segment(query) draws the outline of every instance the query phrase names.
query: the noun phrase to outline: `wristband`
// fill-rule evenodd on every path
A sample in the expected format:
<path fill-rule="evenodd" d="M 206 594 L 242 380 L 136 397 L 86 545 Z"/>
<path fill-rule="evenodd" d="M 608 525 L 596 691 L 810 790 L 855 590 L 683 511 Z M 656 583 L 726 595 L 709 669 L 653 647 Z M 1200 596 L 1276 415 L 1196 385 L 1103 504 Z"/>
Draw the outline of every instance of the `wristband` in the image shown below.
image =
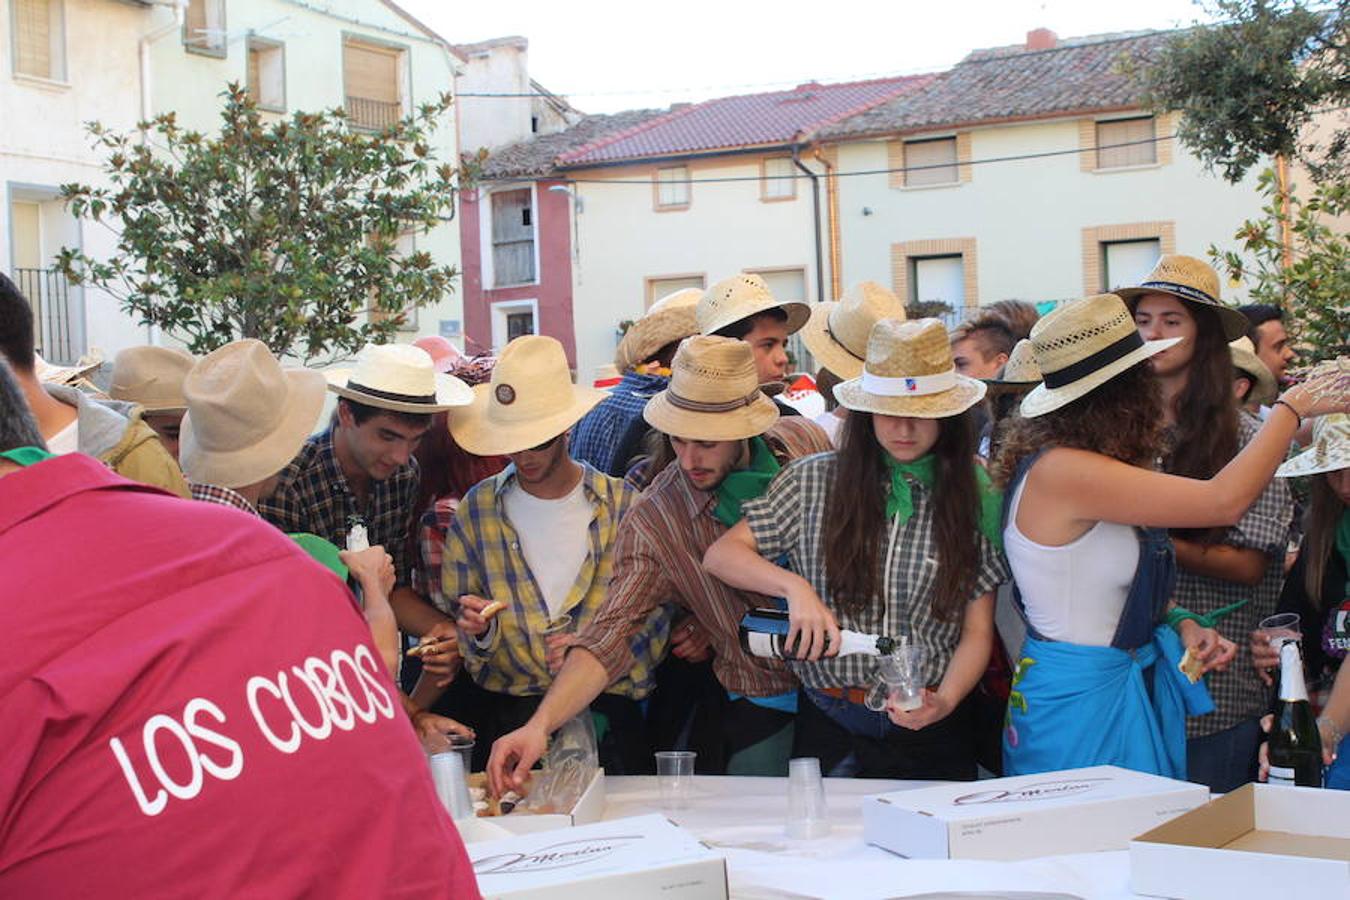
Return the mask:
<path fill-rule="evenodd" d="M 1251 598 L 1244 599 L 1215 610 L 1207 614 L 1194 613 L 1182 607 L 1177 606 L 1170 610 L 1165 619 L 1166 624 L 1179 631 L 1179 626 L 1181 622 L 1189 619 L 1206 628 L 1214 629 L 1221 620 L 1249 603 Z"/>
<path fill-rule="evenodd" d="M 1299 429 L 1303 424 L 1303 417 L 1293 405 L 1283 398 L 1282 397 L 1275 400 L 1272 406 L 1276 405 L 1280 405 L 1285 407 L 1294 414 L 1297 420 Z"/>

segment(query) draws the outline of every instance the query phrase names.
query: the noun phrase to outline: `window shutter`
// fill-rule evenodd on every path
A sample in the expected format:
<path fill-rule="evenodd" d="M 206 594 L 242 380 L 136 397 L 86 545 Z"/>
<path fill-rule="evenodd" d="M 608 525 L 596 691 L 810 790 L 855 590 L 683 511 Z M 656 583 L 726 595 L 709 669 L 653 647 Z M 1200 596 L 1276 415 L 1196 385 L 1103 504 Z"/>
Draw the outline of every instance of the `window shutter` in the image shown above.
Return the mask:
<path fill-rule="evenodd" d="M 904 142 L 905 186 L 919 186 L 958 183 L 957 146 L 956 137 Z"/>
<path fill-rule="evenodd" d="M 1157 160 L 1155 118 L 1147 117 L 1097 122 L 1098 169 L 1154 164 Z"/>
<path fill-rule="evenodd" d="M 399 103 L 398 74 L 398 52 L 354 42 L 348 42 L 344 47 L 344 66 L 345 88 L 347 96 L 385 103 Z"/>
<path fill-rule="evenodd" d="M 52 12 L 50 0 L 15 0 L 15 68 L 18 73 L 44 78 L 53 78 L 52 63 Z"/>
<path fill-rule="evenodd" d="M 495 287 L 534 281 L 534 239 L 530 190 L 522 189 L 491 193 L 492 220 L 493 268 Z"/>

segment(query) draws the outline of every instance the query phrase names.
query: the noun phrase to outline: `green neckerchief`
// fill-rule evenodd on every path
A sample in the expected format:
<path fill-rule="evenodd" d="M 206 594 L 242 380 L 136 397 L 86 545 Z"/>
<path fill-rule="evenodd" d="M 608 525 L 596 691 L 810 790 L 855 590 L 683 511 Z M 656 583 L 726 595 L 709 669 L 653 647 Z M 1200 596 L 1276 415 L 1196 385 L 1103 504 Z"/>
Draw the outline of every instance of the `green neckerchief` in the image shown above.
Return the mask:
<path fill-rule="evenodd" d="M 760 496 L 781 468 L 765 441 L 760 436 L 750 439 L 751 459 L 748 468 L 730 472 L 715 489 L 717 503 L 713 513 L 716 519 L 729 527 L 735 525 L 741 518 L 742 503 Z"/>
<path fill-rule="evenodd" d="M 0 453 L 0 457 L 7 459 L 21 466 L 26 467 L 55 457 L 56 456 L 41 448 L 32 446 L 26 446 Z"/>
<path fill-rule="evenodd" d="M 936 457 L 930 453 L 910 463 L 901 463 L 886 453 L 885 459 L 890 475 L 890 489 L 886 503 L 886 515 L 888 519 L 898 516 L 901 525 L 913 515 L 914 507 L 911 487 L 906 475 L 910 476 L 931 490 L 936 476 Z M 972 463 L 975 469 L 980 506 L 978 517 L 978 527 L 996 549 L 1002 549 L 1001 529 L 1002 505 L 1002 493 L 995 489 L 984 467 L 976 463 Z"/>
<path fill-rule="evenodd" d="M 1347 574 L 1344 596 L 1350 597 L 1350 508 L 1346 508 L 1341 515 L 1335 533 L 1335 546 L 1342 558 Z"/>

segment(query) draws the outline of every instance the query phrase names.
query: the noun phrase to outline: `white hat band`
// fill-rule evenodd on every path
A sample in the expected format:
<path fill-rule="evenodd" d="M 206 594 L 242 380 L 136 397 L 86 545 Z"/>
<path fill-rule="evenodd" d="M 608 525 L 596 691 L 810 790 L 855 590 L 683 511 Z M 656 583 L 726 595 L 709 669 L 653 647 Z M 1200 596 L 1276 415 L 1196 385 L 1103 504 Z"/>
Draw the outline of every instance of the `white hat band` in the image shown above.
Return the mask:
<path fill-rule="evenodd" d="M 874 395 L 892 397 L 932 395 L 957 387 L 957 377 L 955 368 L 942 373 L 905 377 L 893 377 L 876 375 L 864 370 L 861 380 L 861 386 L 864 391 Z"/>

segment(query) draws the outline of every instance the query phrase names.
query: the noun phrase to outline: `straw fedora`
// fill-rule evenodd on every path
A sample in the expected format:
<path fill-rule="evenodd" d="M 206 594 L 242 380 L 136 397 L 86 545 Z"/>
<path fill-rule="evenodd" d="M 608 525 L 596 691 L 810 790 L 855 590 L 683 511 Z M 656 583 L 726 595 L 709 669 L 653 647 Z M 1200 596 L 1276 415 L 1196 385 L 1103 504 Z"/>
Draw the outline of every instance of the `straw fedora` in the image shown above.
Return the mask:
<path fill-rule="evenodd" d="M 1339 413 L 1320 417 L 1314 421 L 1313 442 L 1310 447 L 1287 461 L 1277 470 L 1276 477 L 1291 478 L 1331 472 L 1350 467 L 1350 415 Z"/>
<path fill-rule="evenodd" d="M 1236 308 L 1225 305 L 1220 300 L 1220 286 L 1218 274 L 1209 264 L 1197 258 L 1181 255 L 1164 255 L 1140 285 L 1116 290 L 1116 294 L 1127 301 L 1149 293 L 1165 293 L 1196 305 L 1210 307 L 1218 314 L 1227 342 L 1245 335 L 1249 326 L 1246 316 Z"/>
<path fill-rule="evenodd" d="M 774 402 L 760 390 L 753 350 L 745 341 L 716 336 L 696 335 L 681 342 L 673 361 L 670 385 L 651 399 L 644 408 L 643 415 L 647 423 L 660 432 L 686 439 L 713 441 L 739 440 L 761 435 L 779 419 L 779 412 Z"/>
<path fill-rule="evenodd" d="M 187 405 L 183 395 L 183 382 L 197 361 L 193 355 L 177 348 L 153 346 L 138 346 L 121 350 L 114 359 L 111 382 L 108 393 L 113 399 L 132 402 L 141 405 L 147 414 L 184 412 Z"/>
<path fill-rule="evenodd" d="M 1002 369 L 996 378 L 984 380 L 991 390 L 997 387 L 1010 388 L 1028 388 L 1042 381 L 1041 373 L 1036 361 L 1034 347 L 1030 339 L 1022 339 L 1017 342 Z"/>
<path fill-rule="evenodd" d="M 700 289 L 686 288 L 667 295 L 657 300 L 641 318 L 631 324 L 620 342 L 616 352 L 614 363 L 619 372 L 624 372 L 649 359 L 667 344 L 700 333 L 696 310 L 703 293 Z"/>
<path fill-rule="evenodd" d="M 102 365 L 102 358 L 84 359 L 72 366 L 63 366 L 50 363 L 43 359 L 40 354 L 34 353 L 34 374 L 40 383 L 62 385 L 71 384 L 98 368 Z"/>
<path fill-rule="evenodd" d="M 382 345 L 368 344 L 358 354 L 356 367 L 331 370 L 326 373 L 328 389 L 341 397 L 374 407 L 405 413 L 432 413 L 470 404 L 473 398 L 469 387 L 449 375 L 436 372 L 431 356 L 423 349 L 409 345 L 395 344 Z"/>
<path fill-rule="evenodd" d="M 1119 295 L 1102 293 L 1061 305 L 1040 319 L 1033 328 L 1030 339 L 1044 380 L 1023 399 L 1020 409 L 1023 417 L 1035 417 L 1055 410 L 1085 395 L 1136 364 L 1177 343 L 1180 337 L 1144 342 L 1129 310 Z"/>
<path fill-rule="evenodd" d="M 713 334 L 730 325 L 770 309 L 782 309 L 787 315 L 787 330 L 790 335 L 801 329 L 810 316 L 810 305 L 798 300 L 780 301 L 773 297 L 762 277 L 752 274 L 739 274 L 716 283 L 706 290 L 697 304 L 696 312 L 699 332 L 706 335 Z"/>
<path fill-rule="evenodd" d="M 179 458 L 184 473 L 192 482 L 236 488 L 263 481 L 282 470 L 301 449 L 317 422 L 324 404 L 326 382 L 322 374 L 308 369 L 285 369 L 260 340 L 246 339 L 230 343 L 201 358 L 182 383 L 188 411 L 182 422 Z"/>
<path fill-rule="evenodd" d="M 456 442 L 468 452 L 484 456 L 517 453 L 545 443 L 567 431 L 591 409 L 608 396 L 606 392 L 573 384 L 563 346 L 555 338 L 527 334 L 510 342 L 499 355 L 489 383 L 474 387 L 472 404 L 450 416 L 449 428 Z"/>
<path fill-rule="evenodd" d="M 801 331 L 801 339 L 819 364 L 843 380 L 861 377 L 869 338 L 873 326 L 882 319 L 905 320 L 905 307 L 894 293 L 876 282 L 864 281 L 849 288 L 840 300 L 817 303 L 812 308 L 810 318 Z"/>
<path fill-rule="evenodd" d="M 1229 343 L 1230 353 L 1233 365 L 1236 370 L 1249 376 L 1255 380 L 1247 401 L 1264 406 L 1268 405 L 1278 396 L 1278 388 L 1275 377 L 1268 367 L 1260 360 L 1250 339 L 1244 336 Z"/>
<path fill-rule="evenodd" d="M 881 320 L 873 328 L 869 337 L 865 364 L 860 377 L 842 382 L 834 388 L 835 399 L 843 406 L 854 411 L 919 418 L 943 418 L 958 415 L 978 403 L 986 394 L 985 384 L 956 372 L 948 332 L 940 320 L 927 318 L 911 321 Z"/>
<path fill-rule="evenodd" d="M 448 340 L 444 337 L 439 335 L 430 335 L 419 338 L 413 342 L 412 346 L 425 350 L 432 359 L 435 371 L 439 373 L 450 373 L 465 357 L 463 353 Z"/>

